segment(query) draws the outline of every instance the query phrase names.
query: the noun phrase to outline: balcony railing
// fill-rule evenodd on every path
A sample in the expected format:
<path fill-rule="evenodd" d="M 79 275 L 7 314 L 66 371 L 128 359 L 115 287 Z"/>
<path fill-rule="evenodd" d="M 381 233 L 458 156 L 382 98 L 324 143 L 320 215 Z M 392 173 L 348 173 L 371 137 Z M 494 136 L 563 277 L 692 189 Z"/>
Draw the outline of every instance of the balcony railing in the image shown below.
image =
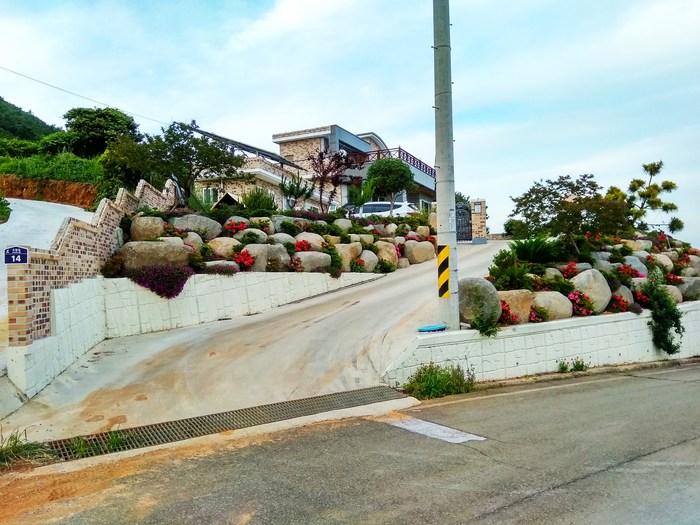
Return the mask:
<path fill-rule="evenodd" d="M 416 157 L 401 148 L 395 148 L 393 149 L 377 150 L 364 153 L 354 152 L 349 155 L 360 165 L 368 164 L 381 158 L 398 158 L 407 164 L 419 170 L 435 179 L 436 175 L 435 169 Z"/>

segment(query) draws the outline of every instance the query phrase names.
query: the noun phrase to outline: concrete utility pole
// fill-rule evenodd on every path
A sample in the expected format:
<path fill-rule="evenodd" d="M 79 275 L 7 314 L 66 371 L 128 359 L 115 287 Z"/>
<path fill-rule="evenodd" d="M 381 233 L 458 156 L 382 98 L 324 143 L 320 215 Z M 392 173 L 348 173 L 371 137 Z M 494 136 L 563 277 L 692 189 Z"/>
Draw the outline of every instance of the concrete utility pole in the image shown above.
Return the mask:
<path fill-rule="evenodd" d="M 459 310 L 456 231 L 456 214 L 454 180 L 454 156 L 452 110 L 451 54 L 450 39 L 449 0 L 433 0 L 434 44 L 435 106 L 436 152 L 436 192 L 438 227 L 438 245 L 443 248 L 444 257 L 440 257 L 440 247 L 438 257 L 439 268 L 445 268 L 445 256 L 449 253 L 449 290 L 447 294 L 440 293 L 439 306 L 440 321 L 446 325 L 448 330 L 459 330 Z M 441 275 L 439 270 L 438 285 L 442 284 L 442 291 L 446 288 L 447 270 Z"/>

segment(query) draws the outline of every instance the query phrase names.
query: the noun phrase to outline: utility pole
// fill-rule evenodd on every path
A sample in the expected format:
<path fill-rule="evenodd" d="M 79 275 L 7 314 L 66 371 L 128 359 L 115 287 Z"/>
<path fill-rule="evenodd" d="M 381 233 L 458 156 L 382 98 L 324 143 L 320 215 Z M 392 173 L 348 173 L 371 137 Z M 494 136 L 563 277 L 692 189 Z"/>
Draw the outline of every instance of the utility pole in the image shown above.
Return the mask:
<path fill-rule="evenodd" d="M 445 324 L 448 330 L 459 330 L 459 310 L 456 231 L 456 214 L 454 180 L 454 155 L 452 109 L 451 55 L 450 39 L 449 0 L 433 0 L 435 101 L 436 158 L 436 190 L 438 230 L 438 260 L 439 314 L 441 322 Z"/>

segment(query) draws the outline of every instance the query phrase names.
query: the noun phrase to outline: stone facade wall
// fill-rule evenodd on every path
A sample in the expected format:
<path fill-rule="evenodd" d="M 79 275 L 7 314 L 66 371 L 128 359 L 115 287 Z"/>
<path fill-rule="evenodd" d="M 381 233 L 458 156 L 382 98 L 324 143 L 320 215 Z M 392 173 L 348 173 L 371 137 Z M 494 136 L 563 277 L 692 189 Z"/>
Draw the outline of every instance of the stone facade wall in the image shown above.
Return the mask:
<path fill-rule="evenodd" d="M 134 195 L 121 189 L 115 203 L 103 198 L 95 213 L 91 224 L 72 218 L 67 218 L 62 225 L 49 251 L 29 247 L 29 263 L 25 265 L 8 265 L 8 347 L 29 345 L 33 341 L 48 336 L 50 332 L 50 295 L 51 291 L 99 274 L 100 266 L 118 249 L 119 241 L 117 233 L 121 219 L 125 213 L 134 211 L 140 207 L 145 206 L 163 209 L 170 207 L 176 202 L 174 184 L 169 181 L 162 193 L 141 180 Z"/>
<path fill-rule="evenodd" d="M 466 370 L 473 366 L 478 381 L 499 380 L 558 371 L 558 362 L 565 360 L 582 359 L 587 365 L 593 367 L 628 363 L 692 357 L 700 355 L 700 302 L 679 304 L 684 313 L 682 322 L 685 329 L 680 353 L 671 356 L 653 347 L 651 331 L 647 324 L 652 315 L 648 310 L 640 314 L 626 313 L 560 320 L 543 323 L 518 325 L 502 328 L 495 337 L 487 338 L 472 330 L 420 335 L 385 372 L 384 378 L 391 386 L 402 385 L 421 365 L 432 362 L 438 365 L 459 365 Z"/>
<path fill-rule="evenodd" d="M 323 273 L 241 273 L 228 277 L 201 274 L 191 277 L 178 297 L 170 300 L 164 299 L 126 279 L 105 279 L 99 276 L 52 291 L 47 306 L 50 316 L 50 335 L 25 346 L 16 346 L 8 348 L 8 377 L 27 397 L 32 397 L 93 346 L 106 338 L 119 337 L 194 325 L 233 317 L 254 314 L 282 305 L 356 284 L 382 278 L 375 274 L 343 273 L 337 280 Z"/>
<path fill-rule="evenodd" d="M 318 150 L 323 149 L 321 138 L 316 138 L 312 138 L 280 143 L 279 146 L 281 156 L 303 167 L 308 170 L 310 170 L 310 163 L 306 160 L 308 156 L 313 154 Z"/>

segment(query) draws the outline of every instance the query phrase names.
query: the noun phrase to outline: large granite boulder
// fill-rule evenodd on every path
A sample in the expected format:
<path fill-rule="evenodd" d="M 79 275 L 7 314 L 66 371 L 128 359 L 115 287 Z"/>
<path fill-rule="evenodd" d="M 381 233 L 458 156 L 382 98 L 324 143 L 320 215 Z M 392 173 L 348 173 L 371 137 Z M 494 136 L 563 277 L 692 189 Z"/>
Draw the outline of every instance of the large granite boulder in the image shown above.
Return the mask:
<path fill-rule="evenodd" d="M 685 277 L 683 284 L 678 285 L 678 289 L 681 291 L 684 301 L 695 301 L 700 299 L 700 277 Z"/>
<path fill-rule="evenodd" d="M 337 244 L 335 247 L 342 260 L 342 272 L 349 272 L 351 268 L 350 265 L 351 261 L 359 257 L 363 250 L 362 245 L 359 241 L 354 243 L 346 244 Z"/>
<path fill-rule="evenodd" d="M 555 291 L 534 292 L 533 305 L 541 308 L 545 308 L 548 311 L 550 320 L 566 319 L 572 317 L 573 313 L 573 306 L 571 302 L 567 297 L 560 293 Z"/>
<path fill-rule="evenodd" d="M 375 240 L 374 236 L 371 234 L 358 234 L 359 239 L 361 243 L 368 244 L 373 244 Z"/>
<path fill-rule="evenodd" d="M 311 251 L 307 252 L 298 252 L 294 255 L 299 258 L 305 272 L 309 272 L 330 267 L 331 263 L 331 255 L 320 252 Z"/>
<path fill-rule="evenodd" d="M 364 273 L 372 273 L 376 267 L 379 261 L 378 256 L 373 252 L 369 250 L 363 250 L 360 255 L 360 257 L 365 263 L 364 268 Z"/>
<path fill-rule="evenodd" d="M 302 218 L 292 217 L 281 215 L 272 215 L 271 219 L 275 232 L 279 232 L 283 231 L 281 226 L 283 222 L 288 221 L 303 229 L 305 225 L 313 222 L 308 219 Z"/>
<path fill-rule="evenodd" d="M 209 269 L 216 269 L 220 268 L 229 270 L 230 268 L 235 272 L 239 272 L 240 268 L 238 264 L 232 261 L 219 260 L 217 261 L 207 261 L 203 264 Z"/>
<path fill-rule="evenodd" d="M 203 240 L 200 235 L 195 232 L 187 232 L 187 233 L 183 240 L 186 243 L 190 245 L 197 251 L 200 249 L 203 244 Z"/>
<path fill-rule="evenodd" d="M 416 232 L 420 237 L 424 238 L 430 235 L 430 227 L 428 226 L 421 225 L 416 228 Z"/>
<path fill-rule="evenodd" d="M 402 269 L 409 268 L 410 266 L 410 262 L 407 258 L 403 257 L 402 257 L 398 259 L 397 268 L 398 269 Z"/>
<path fill-rule="evenodd" d="M 689 255 L 689 267 L 693 268 L 700 273 L 700 256 L 694 255 Z"/>
<path fill-rule="evenodd" d="M 629 266 L 643 274 L 647 276 L 648 270 L 645 264 L 641 262 L 639 258 L 633 255 L 624 257 L 624 264 Z"/>
<path fill-rule="evenodd" d="M 220 235 L 222 231 L 222 225 L 216 221 L 207 217 L 191 214 L 176 218 L 173 221 L 173 226 L 184 231 L 192 231 L 197 233 L 201 236 L 203 240 L 208 241 Z"/>
<path fill-rule="evenodd" d="M 398 263 L 398 256 L 396 248 L 394 244 L 389 242 L 383 241 L 377 241 L 375 245 L 378 251 L 377 255 L 380 260 L 388 261 L 389 262 L 396 266 Z"/>
<path fill-rule="evenodd" d="M 506 302 L 509 306 L 511 314 L 516 314 L 518 318 L 517 324 L 527 323 L 529 319 L 530 310 L 534 300 L 534 293 L 528 290 L 509 290 L 505 291 L 499 291 L 497 292 L 500 299 Z"/>
<path fill-rule="evenodd" d="M 158 217 L 150 217 L 138 216 L 133 219 L 131 223 L 130 234 L 131 241 L 152 241 L 164 235 L 164 222 L 162 218 Z"/>
<path fill-rule="evenodd" d="M 656 264 L 663 269 L 663 271 L 667 273 L 673 271 L 673 261 L 666 254 L 660 253 L 652 256 Z"/>
<path fill-rule="evenodd" d="M 589 297 L 593 305 L 595 313 L 599 313 L 603 312 L 609 303 L 612 293 L 605 278 L 598 270 L 590 269 L 582 272 L 571 279 L 576 289 L 582 292 Z"/>
<path fill-rule="evenodd" d="M 214 254 L 218 256 L 223 258 L 228 259 L 232 257 L 235 251 L 236 246 L 241 244 L 238 240 L 228 237 L 218 237 L 211 240 L 208 244 L 212 249 Z"/>
<path fill-rule="evenodd" d="M 295 244 L 295 238 L 288 234 L 282 232 L 278 232 L 268 236 L 268 240 L 273 244 L 278 244 L 283 245 L 286 243 L 290 243 Z"/>
<path fill-rule="evenodd" d="M 623 240 L 623 244 L 627 245 L 631 249 L 634 251 L 638 251 L 643 250 L 648 251 L 652 249 L 653 243 L 649 240 L 643 240 L 639 239 L 637 240 Z"/>
<path fill-rule="evenodd" d="M 124 244 L 120 252 L 123 257 L 124 269 L 129 270 L 151 265 L 161 265 L 166 264 L 176 266 L 188 265 L 190 249 L 185 246 L 162 242 L 144 241 L 133 241 Z"/>
<path fill-rule="evenodd" d="M 465 278 L 459 280 L 459 303 L 460 321 L 472 325 L 477 321 L 487 325 L 492 324 L 497 322 L 501 315 L 501 310 L 500 299 L 497 291 L 493 284 L 482 278 Z"/>
<path fill-rule="evenodd" d="M 265 244 L 254 244 L 247 244 L 243 249 L 249 253 L 255 259 L 254 264 L 250 267 L 248 271 L 253 272 L 265 272 L 267 268 L 268 256 L 268 251 L 269 245 Z"/>
<path fill-rule="evenodd" d="M 397 231 L 398 227 L 395 223 L 390 223 L 386 225 L 385 225 L 384 229 L 385 229 L 387 235 L 393 237 Z"/>
<path fill-rule="evenodd" d="M 284 246 L 280 244 L 276 244 L 274 245 L 267 245 L 268 247 L 267 253 L 268 263 L 274 264 L 280 268 L 283 268 L 290 262 L 291 258 L 289 254 Z"/>
<path fill-rule="evenodd" d="M 677 305 L 678 304 L 683 302 L 683 295 L 677 286 L 673 285 L 662 285 L 662 286 Z"/>
<path fill-rule="evenodd" d="M 339 218 L 334 221 L 333 224 L 337 226 L 345 233 L 352 227 L 353 223 L 350 219 L 343 218 Z"/>
<path fill-rule="evenodd" d="M 410 240 L 405 242 L 405 249 L 404 254 L 411 264 L 419 264 L 436 257 L 434 245 L 428 241 L 420 241 Z"/>
<path fill-rule="evenodd" d="M 251 223 L 255 223 L 260 226 L 262 230 L 268 235 L 271 235 L 277 232 L 274 227 L 274 223 L 272 222 L 271 218 L 267 217 L 254 217 L 250 219 Z"/>
<path fill-rule="evenodd" d="M 311 251 L 320 252 L 322 249 L 325 242 L 324 238 L 320 235 L 315 233 L 309 232 L 302 232 L 295 236 L 295 241 L 308 241 L 311 246 Z"/>
<path fill-rule="evenodd" d="M 266 233 L 260 229 L 254 228 L 247 228 L 247 229 L 239 231 L 233 235 L 233 238 L 241 242 L 244 237 L 251 237 L 251 234 L 255 234 L 255 243 L 261 244 L 266 243 L 268 237 Z"/>
<path fill-rule="evenodd" d="M 647 262 L 647 258 L 648 258 L 650 254 L 648 251 L 644 250 L 640 250 L 632 253 L 632 256 L 636 257 L 646 266 Z"/>
<path fill-rule="evenodd" d="M 634 301 L 634 297 L 631 290 L 625 285 L 622 285 L 612 293 L 619 296 L 623 299 L 629 304 L 632 304 Z"/>
<path fill-rule="evenodd" d="M 550 279 L 563 278 L 563 276 L 560 270 L 556 268 L 548 267 L 545 269 L 544 276 L 545 278 Z"/>

